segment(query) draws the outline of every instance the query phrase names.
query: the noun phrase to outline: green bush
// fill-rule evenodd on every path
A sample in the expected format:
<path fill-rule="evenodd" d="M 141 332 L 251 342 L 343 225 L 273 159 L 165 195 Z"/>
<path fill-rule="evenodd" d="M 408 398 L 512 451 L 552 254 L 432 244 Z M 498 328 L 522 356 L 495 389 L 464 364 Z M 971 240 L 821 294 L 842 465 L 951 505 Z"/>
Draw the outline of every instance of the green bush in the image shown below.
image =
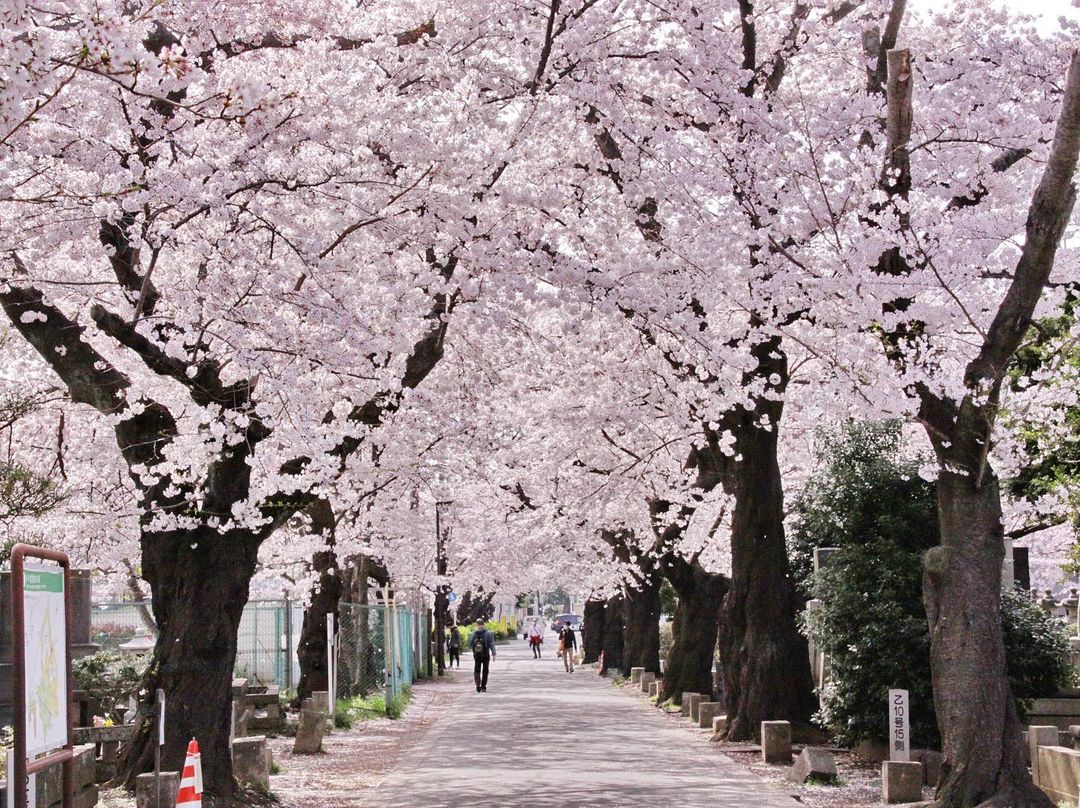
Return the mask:
<path fill-rule="evenodd" d="M 129 698 L 136 690 L 142 677 L 142 665 L 116 651 L 103 651 L 96 654 L 73 661 L 72 666 L 72 677 L 75 688 L 84 691 L 90 698 L 100 702 L 103 716 L 107 719 L 116 722 L 121 722 Z"/>
<path fill-rule="evenodd" d="M 813 476 L 795 503 L 796 516 L 790 539 L 796 561 L 794 565 L 802 589 L 823 602 L 820 611 L 804 614 L 805 630 L 829 659 L 830 678 L 820 695 L 822 707 L 815 719 L 846 744 L 888 739 L 885 704 L 889 687 L 908 689 L 913 744 L 932 747 L 939 743 L 930 672 L 930 639 L 922 598 L 922 553 L 939 542 L 935 487 L 914 474 L 919 461 L 904 457 L 899 424 L 852 424 L 820 435 L 822 470 Z M 1070 677 L 1065 659 L 1068 646 L 1061 624 L 1044 614 L 1023 592 L 1009 591 L 1002 595 L 1001 608 L 1009 677 L 1021 710 L 1025 699 L 1053 694 Z M 813 547 L 834 546 L 840 551 L 819 575 L 812 574 Z"/>

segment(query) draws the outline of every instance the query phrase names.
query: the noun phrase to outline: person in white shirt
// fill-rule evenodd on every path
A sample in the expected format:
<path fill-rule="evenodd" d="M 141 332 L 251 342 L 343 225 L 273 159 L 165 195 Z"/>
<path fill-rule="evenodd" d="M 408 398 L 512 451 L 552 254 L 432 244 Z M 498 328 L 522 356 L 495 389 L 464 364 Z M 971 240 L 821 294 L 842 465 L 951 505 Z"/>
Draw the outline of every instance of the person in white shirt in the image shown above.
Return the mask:
<path fill-rule="evenodd" d="M 543 643 L 543 630 L 538 620 L 534 619 L 528 634 L 530 646 L 536 659 L 541 659 L 541 647 Z"/>

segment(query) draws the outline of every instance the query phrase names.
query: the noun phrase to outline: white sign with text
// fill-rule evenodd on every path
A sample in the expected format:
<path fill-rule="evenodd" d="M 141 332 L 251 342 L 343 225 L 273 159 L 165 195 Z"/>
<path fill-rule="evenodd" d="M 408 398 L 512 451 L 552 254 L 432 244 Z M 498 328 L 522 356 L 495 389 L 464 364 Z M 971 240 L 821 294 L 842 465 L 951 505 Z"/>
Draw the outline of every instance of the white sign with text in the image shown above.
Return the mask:
<path fill-rule="evenodd" d="M 893 761 L 910 761 L 911 748 L 910 743 L 908 699 L 909 695 L 907 690 L 897 689 L 890 689 L 888 693 L 890 750 L 889 759 Z"/>

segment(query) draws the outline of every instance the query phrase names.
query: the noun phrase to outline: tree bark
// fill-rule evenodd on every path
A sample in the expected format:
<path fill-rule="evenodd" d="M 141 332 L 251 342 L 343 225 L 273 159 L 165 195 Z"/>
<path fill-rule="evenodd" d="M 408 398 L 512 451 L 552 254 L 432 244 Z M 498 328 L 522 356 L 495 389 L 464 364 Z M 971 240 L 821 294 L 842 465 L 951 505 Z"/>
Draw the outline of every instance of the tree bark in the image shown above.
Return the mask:
<path fill-rule="evenodd" d="M 333 549 L 316 552 L 313 558 L 313 568 L 320 574 L 312 590 L 310 603 L 305 609 L 301 632 L 297 647 L 297 653 L 301 674 L 297 687 L 296 705 L 316 691 L 326 691 L 329 687 L 327 649 L 326 614 L 338 615 L 338 606 L 342 593 L 342 581 L 338 567 L 336 555 Z"/>
<path fill-rule="evenodd" d="M 937 805 L 961 808 L 975 805 L 1052 808 L 1053 802 L 1032 784 L 1023 755 L 1021 726 L 1007 676 L 1000 612 L 1000 597 L 1004 542 L 998 481 L 984 477 L 982 488 L 977 488 L 971 476 L 943 471 L 937 481 L 942 544 L 928 551 L 924 560 L 924 598 L 931 634 L 931 666 L 935 709 L 942 732 L 945 773 L 936 796 Z"/>
<path fill-rule="evenodd" d="M 621 669 L 623 650 L 624 629 L 622 621 L 622 595 L 607 599 L 603 628 L 602 650 L 604 663 L 601 673 Z"/>
<path fill-rule="evenodd" d="M 729 414 L 728 423 L 736 436 L 737 458 L 725 463 L 724 489 L 735 498 L 732 520 L 732 580 L 723 605 L 718 638 L 729 740 L 760 739 L 760 723 L 766 720 L 786 720 L 796 724 L 807 724 L 816 707 L 806 639 L 797 630 L 795 616 L 803 606 L 789 571 L 783 519 L 783 490 L 777 455 L 778 430 L 783 408 L 783 400 L 762 398 L 754 411 L 737 410 Z M 758 360 L 758 375 L 787 382 L 787 364 L 777 339 L 761 343 L 752 350 Z M 762 410 L 768 418 L 768 427 L 761 426 Z"/>
<path fill-rule="evenodd" d="M 665 574 L 677 592 L 678 600 L 673 622 L 673 644 L 666 661 L 660 700 L 681 701 L 682 692 L 713 694 L 712 670 L 717 639 L 720 606 L 729 585 L 725 576 L 706 572 L 698 564 L 679 559 L 666 564 Z"/>
<path fill-rule="evenodd" d="M 149 540 L 157 545 L 150 548 L 144 538 L 144 559 L 154 559 L 144 570 L 153 591 L 153 609 L 159 632 L 151 663 L 140 687 L 152 695 L 158 687 L 166 691 L 166 741 L 161 760 L 163 770 L 181 771 L 189 739 L 197 739 L 202 755 L 206 805 L 228 805 L 233 791 L 229 722 L 220 717 L 232 715 L 231 687 L 237 650 L 237 630 L 249 593 L 249 582 L 255 570 L 258 543 L 248 534 L 222 534 L 208 527 L 167 537 L 159 535 Z M 150 701 L 141 702 L 136 718 L 133 743 L 128 744 L 127 770 L 132 786 L 135 774 L 152 767 L 156 741 L 155 710 Z"/>
<path fill-rule="evenodd" d="M 627 586 L 624 591 L 623 621 L 624 625 L 624 642 L 622 662 L 622 674 L 629 677 L 631 667 L 641 667 L 645 670 L 660 675 L 659 657 L 660 649 L 659 622 L 661 611 L 660 589 L 662 578 L 656 573 L 647 576 L 635 587 Z"/>
<path fill-rule="evenodd" d="M 606 619 L 606 601 L 590 599 L 586 601 L 584 608 L 582 637 L 583 659 L 583 664 L 589 664 L 597 662 L 603 649 L 604 628 Z"/>

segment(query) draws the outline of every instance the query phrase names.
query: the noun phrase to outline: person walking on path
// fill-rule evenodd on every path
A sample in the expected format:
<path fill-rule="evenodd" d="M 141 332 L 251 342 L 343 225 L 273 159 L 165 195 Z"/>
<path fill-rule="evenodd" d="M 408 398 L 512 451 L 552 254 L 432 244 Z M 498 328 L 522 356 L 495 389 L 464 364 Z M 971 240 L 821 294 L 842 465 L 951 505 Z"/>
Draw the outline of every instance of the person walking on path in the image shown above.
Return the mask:
<path fill-rule="evenodd" d="M 479 620 L 476 628 L 469 638 L 469 646 L 473 653 L 474 659 L 474 679 L 477 692 L 486 692 L 490 661 L 495 658 L 496 654 L 493 634 L 485 628 L 484 620 Z"/>
<path fill-rule="evenodd" d="M 541 648 L 543 641 L 543 632 L 538 620 L 534 619 L 528 633 L 529 644 L 532 649 L 534 658 L 541 659 Z"/>
<path fill-rule="evenodd" d="M 567 672 L 574 672 L 574 653 L 577 649 L 577 640 L 575 632 L 570 624 L 566 623 L 560 631 L 559 638 L 559 646 L 562 653 L 565 668 Z"/>
<path fill-rule="evenodd" d="M 449 634 L 447 638 L 448 667 L 453 667 L 456 660 L 456 667 L 460 669 L 460 661 L 461 639 L 460 631 L 455 624 L 451 624 L 449 628 Z"/>

